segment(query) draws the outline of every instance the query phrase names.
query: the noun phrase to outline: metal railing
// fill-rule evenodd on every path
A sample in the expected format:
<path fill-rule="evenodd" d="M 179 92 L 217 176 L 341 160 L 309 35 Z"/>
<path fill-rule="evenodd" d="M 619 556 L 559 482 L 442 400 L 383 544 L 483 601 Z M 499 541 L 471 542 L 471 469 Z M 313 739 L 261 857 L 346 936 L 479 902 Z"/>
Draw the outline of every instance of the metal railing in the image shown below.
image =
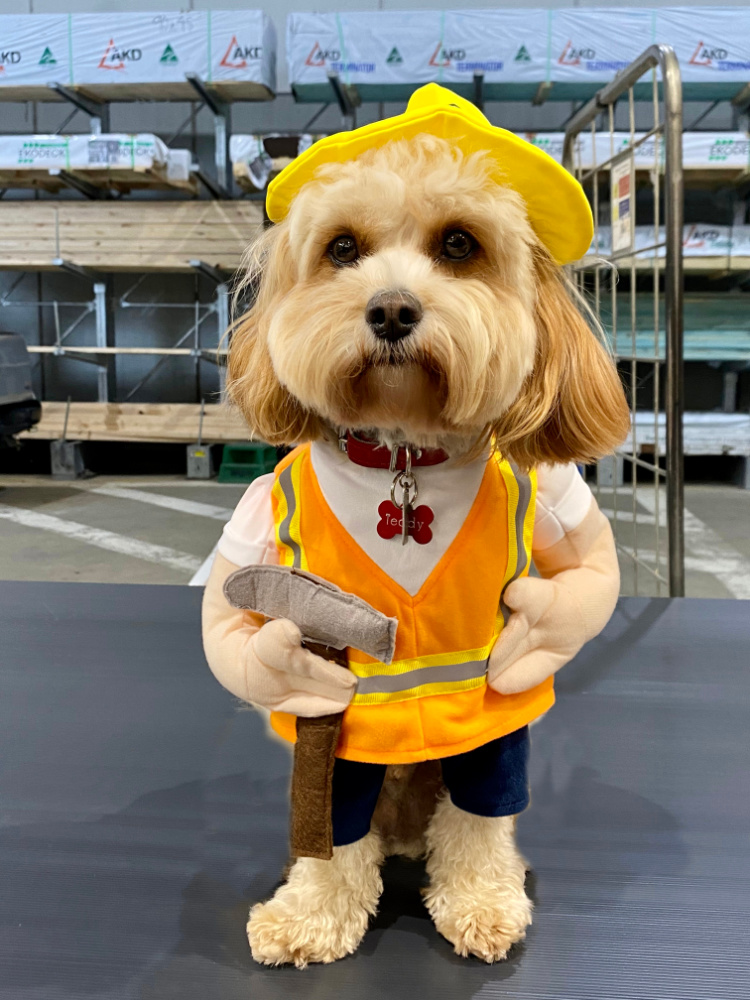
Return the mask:
<path fill-rule="evenodd" d="M 625 379 L 631 410 L 631 433 L 616 455 L 597 464 L 597 491 L 600 504 L 610 516 L 623 567 L 632 566 L 632 591 L 684 596 L 684 495 L 682 421 L 683 407 L 683 260 L 682 88 L 679 65 L 673 48 L 654 44 L 572 116 L 566 127 L 563 163 L 582 182 L 592 202 L 596 234 L 590 255 L 573 267 L 574 277 L 610 338 L 613 354 Z M 652 187 L 653 235 L 641 246 L 636 245 L 636 185 Z M 654 126 L 636 135 L 635 88 L 650 87 Z M 629 137 L 623 149 L 615 149 L 615 105 L 622 99 L 627 101 Z M 646 325 L 638 308 L 638 284 L 650 279 L 653 289 L 653 307 Z M 597 121 L 603 116 L 609 135 L 609 156 L 597 162 Z M 648 411 L 636 406 L 645 397 L 649 379 L 641 373 L 649 367 L 653 381 Z M 582 135 L 590 128 L 592 162 L 584 164 Z M 654 144 L 653 166 L 642 167 L 647 144 Z M 628 293 L 618 293 L 618 275 L 630 277 Z M 609 247 L 602 221 L 608 208 L 611 221 Z M 661 372 L 666 373 L 664 410 L 661 414 Z M 618 329 L 618 310 L 626 312 L 625 329 Z M 629 465 L 632 487 L 624 483 L 624 471 Z M 630 496 L 629 511 L 621 508 L 622 496 Z M 649 200 L 641 197 L 642 211 L 649 211 Z M 643 485 L 644 476 L 652 477 L 653 486 Z M 648 537 L 648 549 L 643 546 L 644 532 Z M 660 222 L 663 198 L 664 226 Z"/>

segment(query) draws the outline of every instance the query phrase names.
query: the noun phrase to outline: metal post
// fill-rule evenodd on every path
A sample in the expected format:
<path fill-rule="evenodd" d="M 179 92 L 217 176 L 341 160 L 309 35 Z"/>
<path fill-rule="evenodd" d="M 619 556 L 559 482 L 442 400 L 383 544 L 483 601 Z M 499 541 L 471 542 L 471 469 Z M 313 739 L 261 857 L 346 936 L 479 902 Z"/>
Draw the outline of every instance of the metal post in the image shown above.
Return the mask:
<path fill-rule="evenodd" d="M 218 344 L 220 345 L 227 332 L 229 325 L 229 287 L 225 282 L 216 286 L 216 299 Z M 222 402 L 225 400 L 226 392 L 226 365 L 219 362 L 218 367 L 220 390 L 220 398 Z"/>
<path fill-rule="evenodd" d="M 484 110 L 484 72 L 478 72 L 473 74 L 473 91 L 472 102 L 480 112 Z"/>
<path fill-rule="evenodd" d="M 228 170 L 229 158 L 229 136 L 230 130 L 229 121 L 230 111 L 228 107 L 223 113 L 214 115 L 215 149 L 215 163 L 217 180 L 220 187 L 229 192 L 232 181 L 232 177 Z"/>
<path fill-rule="evenodd" d="M 356 108 L 361 102 L 356 87 L 350 85 L 345 88 L 337 72 L 329 71 L 327 76 L 335 98 L 339 106 L 342 117 L 342 123 L 345 129 L 350 130 L 356 128 Z"/>
<path fill-rule="evenodd" d="M 95 320 L 96 342 L 97 347 L 114 347 L 111 287 L 112 278 L 94 282 Z M 115 380 L 114 359 L 106 358 L 102 364 L 97 365 L 97 385 L 99 402 L 113 401 L 115 394 Z"/>
<path fill-rule="evenodd" d="M 229 136 L 231 129 L 230 119 L 231 115 L 230 106 L 216 96 L 215 92 L 210 89 L 198 74 L 188 72 L 186 79 L 213 114 L 214 118 L 215 148 L 215 164 L 217 179 L 217 187 L 222 197 L 232 197 L 232 176 L 229 167 Z"/>
<path fill-rule="evenodd" d="M 684 389 L 683 344 L 683 261 L 682 252 L 684 199 L 682 157 L 682 88 L 678 61 L 673 48 L 665 46 L 657 46 L 662 72 L 665 121 L 665 213 L 667 264 L 665 272 L 665 309 L 667 348 L 666 424 L 667 500 L 669 552 L 669 582 L 670 596 L 685 596 L 684 564 L 684 484 L 683 431 Z"/>

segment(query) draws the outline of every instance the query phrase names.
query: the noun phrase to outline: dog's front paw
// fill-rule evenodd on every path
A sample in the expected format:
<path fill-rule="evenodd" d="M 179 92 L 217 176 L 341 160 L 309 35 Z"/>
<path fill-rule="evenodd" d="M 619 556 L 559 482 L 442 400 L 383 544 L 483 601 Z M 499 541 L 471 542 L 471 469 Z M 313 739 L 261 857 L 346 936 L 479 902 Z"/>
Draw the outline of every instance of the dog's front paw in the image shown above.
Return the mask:
<path fill-rule="evenodd" d="M 456 953 L 463 957 L 473 955 L 489 963 L 505 959 L 511 947 L 525 938 L 526 928 L 530 925 L 532 906 L 525 892 L 494 892 L 492 902 L 488 904 L 486 900 L 482 903 L 468 898 L 433 897 L 426 902 L 437 931 L 452 944 Z M 481 895 L 486 897 L 489 887 L 485 887 Z"/>
<path fill-rule="evenodd" d="M 365 934 L 370 916 L 375 913 L 382 886 L 379 868 L 382 858 L 379 840 L 373 833 L 362 840 L 335 850 L 331 862 L 306 858 L 297 860 L 290 873 L 289 879 L 268 902 L 254 906 L 251 911 L 247 931 L 253 958 L 259 963 L 275 966 L 289 963 L 303 969 L 310 963 L 329 963 L 354 952 Z"/>

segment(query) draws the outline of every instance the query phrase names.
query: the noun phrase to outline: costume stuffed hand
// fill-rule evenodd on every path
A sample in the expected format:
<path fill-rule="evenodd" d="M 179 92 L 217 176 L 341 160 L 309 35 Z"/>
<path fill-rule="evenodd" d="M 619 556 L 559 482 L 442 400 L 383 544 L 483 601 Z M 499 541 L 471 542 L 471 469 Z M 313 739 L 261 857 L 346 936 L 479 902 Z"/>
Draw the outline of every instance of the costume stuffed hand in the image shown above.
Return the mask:
<path fill-rule="evenodd" d="M 532 688 L 559 670 L 592 638 L 601 631 L 613 612 L 619 590 L 619 570 L 614 542 L 608 521 L 592 499 L 592 505 L 582 523 L 553 546 L 533 555 L 542 578 L 523 577 L 514 582 L 506 589 L 505 600 L 512 613 L 490 656 L 487 683 L 500 694 L 513 694 Z"/>
<path fill-rule="evenodd" d="M 266 623 L 252 637 L 246 652 L 245 665 L 248 701 L 269 709 L 310 717 L 343 712 L 353 697 L 357 681 L 357 677 L 345 668 L 325 660 L 303 647 L 299 628 L 289 620 L 279 619 Z"/>
<path fill-rule="evenodd" d="M 203 633 L 204 649 L 210 668 L 221 684 L 239 698 L 265 708 L 311 718 L 342 712 L 352 699 L 358 679 L 351 672 L 312 653 L 301 645 L 301 633 L 295 624 L 283 618 L 262 624 L 262 619 L 241 611 L 229 605 L 223 591 L 224 580 L 239 568 L 217 553 L 203 599 Z"/>
<path fill-rule="evenodd" d="M 532 688 L 557 671 L 575 655 L 586 641 L 584 623 L 575 599 L 567 587 L 555 581 L 526 577 L 516 581 L 506 589 L 505 601 L 513 613 L 490 655 L 488 679 L 489 685 L 501 694 L 512 694 Z"/>

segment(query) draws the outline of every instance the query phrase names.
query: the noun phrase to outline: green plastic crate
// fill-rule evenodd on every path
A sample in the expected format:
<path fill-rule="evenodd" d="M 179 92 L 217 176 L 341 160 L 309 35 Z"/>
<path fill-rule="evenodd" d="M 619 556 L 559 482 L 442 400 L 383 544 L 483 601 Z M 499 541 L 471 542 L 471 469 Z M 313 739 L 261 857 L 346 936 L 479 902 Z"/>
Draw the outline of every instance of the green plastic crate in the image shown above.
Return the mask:
<path fill-rule="evenodd" d="M 272 472 L 278 462 L 276 448 L 262 443 L 226 444 L 223 449 L 222 460 L 218 476 L 218 483 L 249 483 L 260 476 Z"/>

